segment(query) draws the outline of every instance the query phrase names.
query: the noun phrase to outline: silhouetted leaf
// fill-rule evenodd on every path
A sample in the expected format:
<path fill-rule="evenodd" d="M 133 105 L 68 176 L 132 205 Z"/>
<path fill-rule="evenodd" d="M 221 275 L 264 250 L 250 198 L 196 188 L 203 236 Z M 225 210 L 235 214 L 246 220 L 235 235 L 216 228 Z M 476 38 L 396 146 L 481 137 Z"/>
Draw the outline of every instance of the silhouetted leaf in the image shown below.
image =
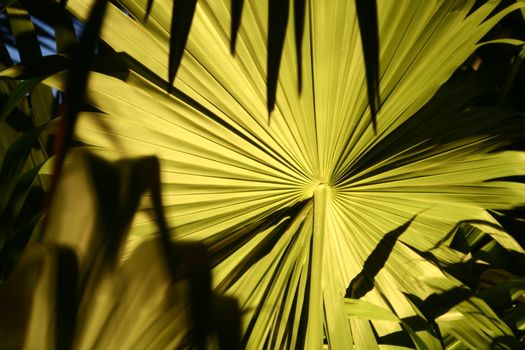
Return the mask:
<path fill-rule="evenodd" d="M 384 266 L 394 248 L 395 244 L 399 238 L 409 227 L 412 222 L 415 218 L 415 216 L 401 226 L 385 234 L 377 245 L 368 257 L 364 263 L 362 271 L 355 277 L 352 280 L 346 290 L 345 298 L 349 298 L 358 299 L 362 297 L 374 288 L 374 278 Z"/>
<path fill-rule="evenodd" d="M 181 279 L 185 278 L 189 279 L 190 314 L 193 331 L 190 338 L 191 342 L 199 349 L 205 349 L 206 339 L 206 335 L 210 330 L 211 326 L 212 304 L 211 277 L 211 271 L 210 258 L 205 246 L 199 242 L 173 242 L 174 253 L 177 257 Z"/>
<path fill-rule="evenodd" d="M 377 124 L 376 115 L 380 107 L 379 84 L 379 41 L 378 30 L 377 7 L 376 0 L 355 0 L 358 20 L 360 29 L 367 81 L 368 97 L 374 130 L 377 131 Z"/>
<path fill-rule="evenodd" d="M 173 0 L 173 9 L 171 23 L 170 50 L 169 55 L 169 65 L 168 63 L 169 70 L 168 74 L 169 90 L 170 91 L 183 56 L 184 50 L 190 30 L 197 3 L 197 0 Z"/>
<path fill-rule="evenodd" d="M 42 56 L 39 42 L 36 31 L 27 11 L 19 9 L 10 8 L 7 11 L 12 31 L 16 41 L 16 46 L 18 50 L 22 63 L 27 64 L 32 62 Z"/>
<path fill-rule="evenodd" d="M 231 15 L 232 21 L 231 19 L 230 46 L 231 54 L 235 54 L 235 49 L 237 37 L 240 26 L 244 1 L 245 0 L 231 0 Z"/>
<path fill-rule="evenodd" d="M 275 106 L 276 98 L 276 92 L 280 65 L 289 14 L 289 0 L 269 0 L 268 34 L 267 45 L 268 49 L 267 60 L 267 107 L 269 115 L 272 112 Z"/>
<path fill-rule="evenodd" d="M 295 40 L 296 52 L 297 68 L 298 84 L 299 92 L 303 91 L 302 90 L 302 45 L 304 30 L 305 20 L 305 16 L 306 0 L 294 0 L 294 10 Z"/>
<path fill-rule="evenodd" d="M 93 63 L 91 67 L 92 70 L 106 75 L 112 76 L 121 80 L 125 80 L 128 78 L 129 74 L 128 60 L 122 54 L 118 53 L 102 53 L 96 55 L 93 60 Z"/>
<path fill-rule="evenodd" d="M 236 350 L 241 348 L 241 311 L 237 299 L 229 296 L 215 295 L 213 299 L 214 304 L 213 317 L 215 330 L 216 330 L 219 342 L 219 348 L 223 350 Z"/>
<path fill-rule="evenodd" d="M 196 344 L 198 348 L 203 348 L 206 340 L 206 335 L 212 328 L 210 316 L 212 311 L 211 270 L 210 258 L 206 248 L 201 242 L 171 242 L 164 217 L 160 194 L 160 169 L 158 161 L 155 157 L 145 157 L 129 159 L 125 159 L 112 163 L 93 155 L 88 155 L 89 172 L 91 180 L 95 190 L 98 211 L 97 215 L 102 221 L 95 240 L 97 259 L 102 259 L 102 264 L 93 264 L 101 269 L 110 269 L 118 263 L 119 252 L 124 244 L 128 230 L 142 196 L 149 191 L 153 206 L 153 211 L 161 233 L 161 243 L 166 254 L 164 260 L 170 270 L 172 281 L 189 280 L 190 312 L 193 333 L 188 340 L 192 344 Z M 99 271 L 91 271 L 92 274 L 99 274 Z"/>
<path fill-rule="evenodd" d="M 151 191 L 154 211 L 157 211 L 156 218 L 162 233 L 163 243 L 171 246 L 164 217 L 160 195 L 160 189 L 155 188 L 160 182 L 156 179 L 159 175 L 158 159 L 151 157 L 146 157 L 121 160 L 113 164 L 96 156 L 89 154 L 87 158 L 99 208 L 99 215 L 102 221 L 105 234 L 102 234 L 103 239 L 100 243 L 106 265 L 113 266 L 117 261 L 118 252 L 126 237 L 127 231 L 138 207 L 140 199 L 146 191 Z M 173 277 L 177 270 L 173 265 L 172 252 L 167 251 L 167 257 L 171 264 L 171 270 Z"/>
<path fill-rule="evenodd" d="M 71 15 L 67 11 L 63 6 L 55 6 L 55 22 L 54 24 L 55 38 L 57 49 L 57 53 L 70 53 L 78 42 L 75 31 Z"/>
<path fill-rule="evenodd" d="M 162 204 L 160 173 L 160 167 L 159 160 L 155 157 L 145 157 L 135 164 L 135 169 L 132 173 L 136 184 L 142 188 L 150 192 L 152 202 L 154 218 L 159 229 L 160 239 L 165 256 L 172 279 L 176 280 L 178 276 L 180 259 L 176 256 L 173 248 L 170 235 L 164 213 L 164 208 Z"/>
<path fill-rule="evenodd" d="M 4 64 L 6 66 L 11 66 L 13 63 L 8 50 L 5 43 L 1 42 L 0 45 L 0 62 Z"/>
<path fill-rule="evenodd" d="M 101 219 L 100 234 L 96 238 L 96 242 L 99 246 L 98 250 L 104 265 L 108 268 L 113 268 L 118 260 L 118 252 L 125 238 L 125 232 L 122 228 L 123 223 L 132 219 L 129 216 L 122 213 L 121 207 L 125 203 L 120 203 L 121 193 L 120 187 L 127 183 L 120 178 L 119 169 L 112 164 L 98 157 L 90 155 L 87 158 L 89 166 L 89 174 L 91 177 L 98 206 L 98 213 L 95 214 Z M 141 189 L 135 189 L 135 191 L 125 192 L 126 204 L 130 206 L 136 206 L 142 193 Z"/>
<path fill-rule="evenodd" d="M 59 247 L 57 250 L 57 270 L 55 298 L 55 313 L 56 317 L 55 332 L 55 345 L 57 350 L 66 350 L 71 349 L 74 337 L 76 324 L 77 293 L 78 263 L 76 255 L 72 249 L 68 247 Z"/>
<path fill-rule="evenodd" d="M 65 112 L 60 129 L 57 133 L 55 147 L 56 159 L 54 165 L 54 175 L 51 187 L 51 197 L 57 183 L 60 171 L 62 167 L 65 155 L 73 137 L 73 132 L 80 109 L 82 105 L 87 85 L 87 80 L 89 73 L 89 68 L 94 55 L 108 0 L 97 0 L 91 9 L 88 20 L 85 26 L 78 45 L 72 57 L 71 66 L 66 85 Z"/>
<path fill-rule="evenodd" d="M 38 78 L 42 79 L 56 73 L 70 68 L 70 59 L 62 55 L 49 55 L 37 58 L 32 62 L 28 64 L 22 64 L 10 67 L 4 70 L 0 73 L 0 77 L 26 80 Z"/>

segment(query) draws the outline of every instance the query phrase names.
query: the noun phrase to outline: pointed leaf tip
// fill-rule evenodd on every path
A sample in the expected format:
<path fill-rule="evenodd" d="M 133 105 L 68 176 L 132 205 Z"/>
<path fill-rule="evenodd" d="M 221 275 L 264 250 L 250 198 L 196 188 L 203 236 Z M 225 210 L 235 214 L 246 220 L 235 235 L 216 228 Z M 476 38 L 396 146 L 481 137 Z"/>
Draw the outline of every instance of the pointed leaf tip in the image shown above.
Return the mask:
<path fill-rule="evenodd" d="M 269 3 L 268 46 L 267 69 L 267 106 L 269 112 L 273 111 L 276 100 L 276 93 L 279 70 L 288 20 L 289 10 L 289 0 L 270 0 Z"/>
<path fill-rule="evenodd" d="M 236 54 L 235 53 L 235 48 L 242 15 L 242 11 L 244 3 L 244 0 L 231 0 L 231 17 L 232 17 L 230 38 L 231 36 L 230 45 L 230 50 L 232 55 Z"/>
<path fill-rule="evenodd" d="M 190 30 L 193 18 L 196 8 L 197 0 L 174 0 L 173 7 L 171 26 L 169 61 L 168 83 L 170 87 L 173 85 L 177 71 L 180 65 Z"/>

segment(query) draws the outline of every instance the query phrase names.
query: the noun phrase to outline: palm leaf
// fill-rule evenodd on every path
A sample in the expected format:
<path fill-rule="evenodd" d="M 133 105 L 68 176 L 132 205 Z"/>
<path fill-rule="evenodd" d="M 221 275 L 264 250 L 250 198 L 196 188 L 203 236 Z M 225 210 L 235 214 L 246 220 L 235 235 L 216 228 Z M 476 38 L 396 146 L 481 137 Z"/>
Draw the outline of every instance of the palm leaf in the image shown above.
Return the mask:
<path fill-rule="evenodd" d="M 417 301 L 464 288 L 463 282 L 444 273 L 436 263 L 418 252 L 431 252 L 441 263 L 461 262 L 467 257 L 442 241 L 459 222 L 473 220 L 489 223 L 482 228 L 508 251 L 523 252 L 519 244 L 502 230 L 486 209 L 504 210 L 523 204 L 524 184 L 494 179 L 523 174 L 525 165 L 523 153 L 498 150 L 512 140 L 513 130 L 524 130 L 514 113 L 491 109 L 464 109 L 476 96 L 454 92 L 476 90 L 472 81 L 443 93 L 435 94 L 458 66 L 476 49 L 482 36 L 507 13 L 524 5 L 518 3 L 491 16 L 498 2 L 487 2 L 471 12 L 475 1 L 378 2 L 380 54 L 379 89 L 383 104 L 377 115 L 377 133 L 371 124 L 358 22 L 354 2 L 308 2 L 303 45 L 302 70 L 303 91 L 300 95 L 296 88 L 296 43 L 292 26 L 288 26 L 282 49 L 274 112 L 268 125 L 265 95 L 267 49 L 263 41 L 271 30 L 264 1 L 244 1 L 242 29 L 238 33 L 235 58 L 230 55 L 229 1 L 198 2 L 191 29 L 174 85 L 176 96 L 167 96 L 151 77 L 168 77 L 167 60 L 171 19 L 168 10 L 170 1 L 155 1 L 145 26 L 110 5 L 101 37 L 117 51 L 124 51 L 150 73 L 132 71 L 126 82 L 95 73 L 89 81 L 88 99 L 102 113 L 81 112 L 78 137 L 109 159 L 131 154 L 155 154 L 161 159 L 164 203 L 169 225 L 179 240 L 203 240 L 212 252 L 215 289 L 239 298 L 244 314 L 244 346 L 248 348 L 320 348 L 325 337 L 332 349 L 367 348 L 398 344 L 384 340 L 394 334 L 403 334 L 415 348 L 442 349 L 441 336 L 449 347 L 458 343 L 471 348 L 486 348 L 513 334 L 482 299 L 472 296 L 459 299 L 442 313 L 422 311 Z M 412 221 L 389 249 L 383 266 L 373 271 L 373 288 L 361 299 L 391 312 L 405 324 L 376 320 L 348 319 L 344 296 L 348 284 L 367 266 L 367 259 L 387 233 Z M 148 216 L 138 216 L 131 229 L 134 243 L 153 235 L 158 229 Z M 85 18 L 93 1 L 70 0 L 67 5 L 78 17 Z M 146 1 L 121 1 L 134 18 L 144 18 Z M 63 89 L 63 78 L 57 75 L 46 82 Z M 146 212 L 152 208 L 146 201 L 141 208 Z"/>
<path fill-rule="evenodd" d="M 0 157 L 1 161 L 0 180 L 1 193 L 0 206 L 0 280 L 5 279 L 29 239 L 32 230 L 40 217 L 42 204 L 39 200 L 39 194 L 48 183 L 37 173 L 47 157 L 45 146 L 47 135 L 46 127 L 51 117 L 53 98 L 50 87 L 40 84 L 42 76 L 16 83 L 4 78 L 0 83 L 1 98 L 3 103 L 0 119 Z M 9 30 L 16 40 L 16 47 L 25 65 L 39 60 L 40 50 L 35 28 L 26 10 L 10 8 L 6 12 L 6 18 L 11 25 Z M 2 69 L 5 69 L 4 63 L 12 64 L 8 51 L 7 57 L 3 58 Z M 27 198 L 36 198 L 33 203 Z"/>

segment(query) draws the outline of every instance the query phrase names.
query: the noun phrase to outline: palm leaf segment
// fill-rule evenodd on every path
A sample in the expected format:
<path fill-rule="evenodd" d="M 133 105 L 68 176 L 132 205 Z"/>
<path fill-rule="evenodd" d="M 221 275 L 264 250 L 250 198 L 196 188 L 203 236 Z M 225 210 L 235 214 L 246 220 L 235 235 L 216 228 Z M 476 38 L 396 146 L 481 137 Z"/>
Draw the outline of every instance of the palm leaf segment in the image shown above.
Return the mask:
<path fill-rule="evenodd" d="M 234 57 L 230 53 L 230 1 L 199 1 L 184 55 L 175 82 L 175 97 L 168 95 L 141 71 L 132 72 L 126 82 L 98 74 L 90 76 L 89 99 L 103 114 L 88 112 L 81 114 L 78 136 L 108 158 L 131 154 L 156 154 L 162 161 L 163 196 L 167 215 L 177 239 L 204 240 L 213 254 L 215 289 L 238 297 L 244 311 L 244 343 L 247 348 L 321 348 L 325 337 L 331 349 L 378 349 L 383 336 L 401 331 L 409 334 L 416 348 L 442 348 L 436 332 L 413 302 L 463 285 L 417 252 L 427 252 L 444 264 L 463 261 L 467 257 L 441 243 L 460 221 L 487 222 L 480 226 L 506 249 L 522 252 L 519 245 L 495 225 L 486 209 L 506 209 L 521 203 L 525 193 L 523 184 L 488 180 L 525 173 L 524 155 L 517 152 L 492 152 L 505 142 L 497 132 L 507 116 L 493 118 L 490 111 L 461 113 L 463 102 L 474 98 L 472 90 L 460 86 L 422 109 L 451 74 L 476 48 L 480 39 L 500 18 L 518 5 L 491 16 L 498 1 L 490 1 L 470 13 L 475 1 L 422 1 L 378 2 L 380 50 L 380 94 L 384 103 L 377 116 L 377 133 L 372 129 L 358 25 L 353 1 L 311 1 L 307 2 L 302 61 L 302 93 L 298 93 L 293 25 L 288 25 L 280 71 L 275 109 L 269 118 L 266 106 L 266 45 L 268 14 L 266 1 L 245 1 Z M 124 51 L 158 77 L 166 77 L 171 1 L 155 0 L 146 26 L 110 6 L 102 36 L 116 51 Z M 511 335 L 510 329 L 478 298 L 468 298 L 435 319 L 442 336 L 472 348 L 485 348 L 495 339 Z M 156 225 L 146 216 L 137 216 L 133 228 L 131 245 L 155 233 Z M 345 301 L 345 290 L 356 275 L 373 284 L 363 292 L 350 285 L 348 296 L 363 296 L 359 302 Z M 133 18 L 143 18 L 147 1 L 122 0 Z M 85 18 L 92 1 L 70 0 L 67 5 L 78 17 Z M 385 245 L 386 233 L 396 233 L 393 241 Z M 370 307 L 368 319 L 363 318 L 362 307 Z M 372 252 L 381 261 L 366 261 Z"/>

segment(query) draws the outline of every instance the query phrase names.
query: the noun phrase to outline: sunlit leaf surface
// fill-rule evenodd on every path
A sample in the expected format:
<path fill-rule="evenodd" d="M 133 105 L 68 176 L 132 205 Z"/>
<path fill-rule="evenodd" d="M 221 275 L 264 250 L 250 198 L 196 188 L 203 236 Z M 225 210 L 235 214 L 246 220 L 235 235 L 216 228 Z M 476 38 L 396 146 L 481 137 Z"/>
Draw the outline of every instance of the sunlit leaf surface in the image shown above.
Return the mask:
<path fill-rule="evenodd" d="M 124 51 L 149 70 L 149 75 L 132 71 L 126 82 L 96 73 L 89 78 L 88 100 L 103 113 L 81 113 L 78 136 L 108 158 L 151 153 L 161 157 L 163 196 L 167 218 L 175 240 L 202 240 L 211 250 L 215 290 L 238 297 L 243 313 L 244 346 L 250 349 L 269 348 L 321 348 L 324 341 L 333 349 L 378 349 L 396 345 L 426 349 L 442 349 L 436 326 L 450 347 L 460 343 L 470 348 L 487 348 L 497 339 L 504 339 L 513 333 L 481 299 L 466 296 L 435 316 L 435 324 L 420 307 L 429 297 L 461 290 L 463 283 L 444 273 L 420 252 L 430 253 L 441 262 L 450 264 L 467 260 L 467 256 L 448 247 L 448 236 L 460 221 L 474 220 L 503 247 L 521 253 L 521 247 L 499 227 L 486 210 L 511 208 L 525 199 L 525 187 L 518 183 L 488 180 L 525 173 L 525 156 L 517 151 L 493 152 L 508 141 L 506 136 L 519 129 L 511 113 L 484 109 L 463 111 L 465 105 L 476 98 L 476 86 L 460 83 L 441 92 L 423 108 L 452 73 L 474 51 L 482 37 L 502 16 L 520 4 L 491 15 L 499 1 L 490 1 L 471 11 L 475 1 L 378 1 L 380 56 L 379 89 L 383 106 L 377 115 L 377 133 L 373 130 L 368 102 L 360 34 L 353 1 L 307 1 L 302 50 L 302 91 L 298 91 L 295 33 L 291 15 L 287 28 L 279 71 L 274 109 L 269 119 L 266 96 L 268 17 L 268 1 L 245 0 L 233 57 L 230 51 L 231 1 L 199 1 L 174 86 L 174 95 L 168 95 L 151 76 L 167 79 L 171 0 L 155 0 L 146 24 L 142 25 L 147 1 L 121 0 L 131 16 L 110 6 L 101 37 L 117 51 Z M 156 226 L 148 215 L 138 215 L 133 225 L 130 249 L 156 232 Z M 356 285 L 368 283 L 358 304 L 343 298 L 351 281 Z M 92 1 L 70 0 L 67 5 L 77 15 L 84 19 Z M 390 343 L 388 335 L 400 332 L 408 337 L 408 344 Z M 50 85 L 63 86 L 60 76 L 48 80 Z M 365 263 L 374 250 L 381 261 Z M 389 232 L 400 233 L 385 239 Z"/>

